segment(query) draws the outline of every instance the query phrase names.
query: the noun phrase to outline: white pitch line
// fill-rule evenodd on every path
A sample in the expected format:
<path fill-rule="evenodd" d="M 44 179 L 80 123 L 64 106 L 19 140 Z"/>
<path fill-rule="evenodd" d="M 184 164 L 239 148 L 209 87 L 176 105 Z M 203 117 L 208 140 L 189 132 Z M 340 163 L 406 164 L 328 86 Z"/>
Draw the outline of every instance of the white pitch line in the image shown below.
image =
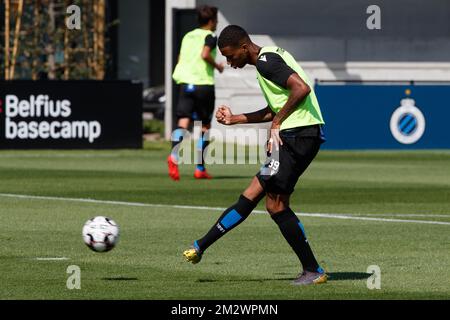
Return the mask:
<path fill-rule="evenodd" d="M 71 158 L 95 158 L 99 157 L 100 158 L 116 158 L 121 156 L 119 155 L 110 155 L 106 154 L 102 155 L 86 154 L 78 154 L 80 155 L 72 154 L 47 154 L 49 155 L 43 154 L 26 154 L 22 155 L 18 154 L 2 154 L 1 153 L 0 158 L 8 158 L 6 159 L 13 158 L 17 158 L 21 159 L 30 158 L 64 158 L 62 159 Z"/>
<path fill-rule="evenodd" d="M 398 217 L 433 217 L 450 218 L 450 214 L 444 215 L 446 214 L 398 214 L 394 213 L 390 214 L 380 214 L 374 213 L 369 215 L 378 216 Z M 367 216 L 367 214 L 356 214 L 351 213 L 345 215 L 358 215 Z"/>
<path fill-rule="evenodd" d="M 302 213 L 297 215 L 302 216 L 318 217 L 329 218 L 343 219 L 354 220 L 373 221 L 386 222 L 390 222 L 411 223 L 430 224 L 441 225 L 450 225 L 450 222 L 433 221 L 421 220 L 412 220 L 392 219 L 384 218 L 360 217 L 341 215 L 331 214 L 309 213 Z"/>
<path fill-rule="evenodd" d="M 199 206 L 177 205 L 155 204 L 132 202 L 113 201 L 79 198 L 71 198 L 57 197 L 41 196 L 9 194 L 0 193 L 0 197 L 4 197 L 24 199 L 46 200 L 59 201 L 68 201 L 86 203 L 102 204 L 144 207 L 153 207 L 185 209 L 223 211 L 227 208 Z M 410 223 L 442 225 L 450 225 L 450 222 L 419 220 L 406 220 L 398 219 L 378 218 L 357 216 L 353 216 L 342 214 L 316 213 L 299 213 L 296 215 L 300 216 L 324 218 L 368 221 L 387 222 Z M 255 213 L 266 213 L 265 211 L 259 210 L 254 210 Z"/>
<path fill-rule="evenodd" d="M 60 261 L 69 260 L 69 258 L 63 257 L 47 257 L 49 258 L 45 257 L 37 257 L 39 258 L 34 258 L 34 260 L 43 261 Z"/>

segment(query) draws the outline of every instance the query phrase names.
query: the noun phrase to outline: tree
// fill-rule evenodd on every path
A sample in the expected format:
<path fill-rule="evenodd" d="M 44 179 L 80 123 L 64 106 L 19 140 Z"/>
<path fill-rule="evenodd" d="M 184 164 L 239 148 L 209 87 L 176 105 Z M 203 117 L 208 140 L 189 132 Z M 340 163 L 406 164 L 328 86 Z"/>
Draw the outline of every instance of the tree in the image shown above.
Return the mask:
<path fill-rule="evenodd" d="M 3 53 L 4 74 L 4 80 L 23 79 L 31 79 L 35 80 L 44 78 L 53 79 L 93 79 L 102 80 L 105 76 L 105 70 L 109 57 L 104 50 L 108 41 L 106 34 L 108 27 L 115 25 L 117 21 L 108 26 L 106 24 L 105 13 L 109 0 L 0 0 L 5 19 L 4 26 L 1 26 L 4 43 L 0 51 Z M 82 25 L 81 30 L 67 28 L 66 23 L 68 5 L 76 5 L 81 9 L 82 17 Z"/>

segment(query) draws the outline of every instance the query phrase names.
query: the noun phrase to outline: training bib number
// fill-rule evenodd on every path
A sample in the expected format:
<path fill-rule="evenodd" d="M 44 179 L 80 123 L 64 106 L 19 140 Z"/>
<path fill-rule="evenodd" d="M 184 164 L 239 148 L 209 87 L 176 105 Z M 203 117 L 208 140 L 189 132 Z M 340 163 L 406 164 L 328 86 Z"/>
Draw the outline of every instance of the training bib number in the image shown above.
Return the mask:
<path fill-rule="evenodd" d="M 270 168 L 274 170 L 275 171 L 277 171 L 279 167 L 280 163 L 280 162 L 273 159 L 272 159 L 268 166 Z"/>

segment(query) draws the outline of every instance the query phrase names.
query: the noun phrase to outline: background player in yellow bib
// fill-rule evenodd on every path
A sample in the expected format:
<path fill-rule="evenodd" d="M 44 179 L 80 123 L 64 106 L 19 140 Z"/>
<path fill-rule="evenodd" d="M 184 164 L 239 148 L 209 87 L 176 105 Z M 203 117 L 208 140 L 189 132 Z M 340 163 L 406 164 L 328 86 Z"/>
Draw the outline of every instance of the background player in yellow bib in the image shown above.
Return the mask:
<path fill-rule="evenodd" d="M 191 120 L 198 120 L 202 122 L 202 133 L 206 132 L 210 127 L 211 122 L 214 109 L 215 97 L 214 74 L 216 68 L 221 74 L 224 69 L 224 64 L 219 64 L 215 63 L 217 38 L 214 34 L 218 23 L 217 14 L 218 8 L 204 5 L 197 9 L 199 27 L 191 31 L 184 36 L 182 42 L 178 61 L 173 74 L 173 78 L 180 87 L 179 101 L 176 109 L 177 123 L 177 127 L 172 136 L 172 152 L 167 159 L 168 163 L 169 175 L 173 180 L 179 180 L 177 145 L 183 140 L 183 132 L 188 129 Z M 201 163 L 197 165 L 194 175 L 196 179 L 207 179 L 211 178 L 205 168 L 203 156 L 203 152 L 207 145 L 207 141 L 202 138 L 199 140 L 198 151 L 202 153 Z"/>
<path fill-rule="evenodd" d="M 322 129 L 324 123 L 316 96 L 306 74 L 289 53 L 278 47 L 260 47 L 252 42 L 244 29 L 238 26 L 230 25 L 223 30 L 218 41 L 218 46 L 222 54 L 232 68 L 241 68 L 248 64 L 256 66 L 258 82 L 269 106 L 256 112 L 234 115 L 228 106 L 220 106 L 216 114 L 217 122 L 227 125 L 264 122 L 272 122 L 268 144 L 268 159 L 236 203 L 225 211 L 219 219 L 203 238 L 194 241 L 193 246 L 184 252 L 185 259 L 195 264 L 201 260 L 203 252 L 214 242 L 246 219 L 262 198 L 266 197 L 266 208 L 286 240 L 299 258 L 303 270 L 293 282 L 294 285 L 320 284 L 327 281 L 327 275 L 317 262 L 308 241 L 302 224 L 289 206 L 289 199 L 299 178 L 317 154 L 324 139 Z"/>

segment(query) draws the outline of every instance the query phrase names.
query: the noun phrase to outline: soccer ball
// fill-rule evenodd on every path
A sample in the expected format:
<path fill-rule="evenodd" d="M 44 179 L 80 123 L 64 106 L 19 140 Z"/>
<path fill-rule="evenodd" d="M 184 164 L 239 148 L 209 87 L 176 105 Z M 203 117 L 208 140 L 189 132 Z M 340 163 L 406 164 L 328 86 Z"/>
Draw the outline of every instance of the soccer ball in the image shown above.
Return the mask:
<path fill-rule="evenodd" d="M 111 219 L 107 217 L 101 216 L 96 216 L 85 223 L 83 227 L 82 232 L 83 239 L 86 245 L 91 249 L 96 252 L 105 252 L 109 251 L 114 248 L 118 241 L 119 237 L 119 228 L 117 224 Z"/>

